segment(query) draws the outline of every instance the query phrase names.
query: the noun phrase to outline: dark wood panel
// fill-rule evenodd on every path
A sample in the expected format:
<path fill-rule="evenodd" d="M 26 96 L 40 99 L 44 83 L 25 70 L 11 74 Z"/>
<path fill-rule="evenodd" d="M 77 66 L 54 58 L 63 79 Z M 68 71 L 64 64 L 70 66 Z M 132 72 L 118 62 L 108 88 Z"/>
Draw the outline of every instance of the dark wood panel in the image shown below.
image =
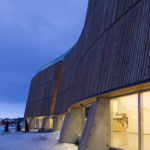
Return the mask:
<path fill-rule="evenodd" d="M 97 0 L 95 5 L 93 8 L 87 18 L 86 24 L 80 37 L 79 40 L 70 53 L 64 60 L 58 93 L 55 112 L 56 114 L 68 111 L 68 107 L 88 97 L 105 93 L 111 90 L 114 90 L 120 87 L 124 87 L 135 84 L 138 82 L 143 82 L 150 79 L 150 57 L 149 42 L 150 38 L 149 29 L 149 23 L 150 17 L 149 13 L 150 5 L 150 1 L 146 0 L 122 0 L 124 1 L 116 0 L 111 1 L 105 0 Z"/>
<path fill-rule="evenodd" d="M 54 65 L 40 72 L 32 79 L 25 114 L 26 116 L 35 115 L 46 115 L 53 114 L 54 109 L 55 107 L 55 114 L 65 113 L 71 105 L 81 102 L 89 97 L 103 94 L 114 90 L 150 80 L 150 44 L 149 23 L 150 17 L 149 13 L 150 7 L 150 1 L 148 0 L 107 0 L 90 0 L 89 3 L 85 25 L 81 35 L 76 45 L 72 49 L 72 50 L 66 57 L 63 62 L 62 70 L 60 75 L 58 65 Z M 60 81 L 58 78 L 59 75 Z"/>
<path fill-rule="evenodd" d="M 52 106 L 54 110 L 55 102 L 55 98 L 56 98 L 59 81 L 62 66 L 62 62 L 60 62 L 40 72 L 33 78 L 31 82 L 30 89 L 26 106 L 25 115 L 26 117 L 33 116 L 41 116 L 50 115 L 50 111 Z"/>

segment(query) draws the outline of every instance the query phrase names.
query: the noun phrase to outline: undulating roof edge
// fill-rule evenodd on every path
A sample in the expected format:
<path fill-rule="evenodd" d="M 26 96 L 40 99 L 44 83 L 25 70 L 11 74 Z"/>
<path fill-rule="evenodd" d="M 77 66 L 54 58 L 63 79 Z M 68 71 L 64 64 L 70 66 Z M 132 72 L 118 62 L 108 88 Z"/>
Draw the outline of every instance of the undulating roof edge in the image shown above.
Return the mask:
<path fill-rule="evenodd" d="M 51 66 L 52 66 L 57 63 L 64 60 L 65 57 L 71 52 L 72 48 L 70 49 L 66 52 L 60 56 L 46 64 L 37 72 L 37 74 L 42 71 L 46 69 Z"/>

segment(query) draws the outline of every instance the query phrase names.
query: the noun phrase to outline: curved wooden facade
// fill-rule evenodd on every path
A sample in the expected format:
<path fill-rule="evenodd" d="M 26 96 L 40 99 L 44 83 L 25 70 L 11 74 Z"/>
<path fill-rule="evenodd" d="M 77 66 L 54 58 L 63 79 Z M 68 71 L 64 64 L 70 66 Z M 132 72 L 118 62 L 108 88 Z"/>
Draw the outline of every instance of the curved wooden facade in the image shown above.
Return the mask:
<path fill-rule="evenodd" d="M 32 79 L 29 92 L 28 98 L 26 106 L 25 117 L 40 116 L 48 116 L 52 114 L 54 110 L 56 97 L 58 88 L 59 81 L 61 69 L 62 67 L 62 62 L 59 62 L 55 64 L 40 72 Z"/>
<path fill-rule="evenodd" d="M 90 0 L 89 2 L 89 6 L 85 23 L 85 26 L 79 40 L 71 52 L 67 56 L 64 60 L 62 70 L 56 104 L 55 114 L 66 112 L 70 106 L 89 97 L 100 95 L 104 93 L 132 85 L 133 85 L 147 81 L 150 79 L 150 48 L 149 41 L 150 43 L 149 24 L 150 16 L 149 14 L 150 4 L 149 0 Z"/>
<path fill-rule="evenodd" d="M 85 99 L 129 86 L 135 85 L 146 82 L 150 80 L 150 36 L 149 32 L 150 16 L 149 9 L 150 11 L 150 1 L 148 0 L 89 0 L 89 4 L 84 28 L 78 41 L 67 56 L 65 57 L 63 62 L 54 65 L 40 72 L 32 79 L 25 114 L 25 116 L 44 116 L 52 114 L 56 115 L 67 112 L 69 107 Z M 60 79 L 59 84 L 57 79 Z"/>

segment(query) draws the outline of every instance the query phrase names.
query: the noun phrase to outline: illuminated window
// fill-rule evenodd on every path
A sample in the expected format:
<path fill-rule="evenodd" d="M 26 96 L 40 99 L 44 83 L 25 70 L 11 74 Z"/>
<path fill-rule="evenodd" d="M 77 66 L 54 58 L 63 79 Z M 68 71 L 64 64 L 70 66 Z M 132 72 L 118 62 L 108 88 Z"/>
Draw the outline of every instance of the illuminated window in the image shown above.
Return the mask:
<path fill-rule="evenodd" d="M 53 118 L 49 118 L 49 128 L 52 129 L 53 127 Z"/>
<path fill-rule="evenodd" d="M 110 104 L 111 102 L 111 110 L 110 108 L 111 114 L 111 147 L 114 147 L 129 150 L 138 150 L 138 94 L 134 94 L 132 95 L 124 96 L 111 99 Z"/>
<path fill-rule="evenodd" d="M 141 114 L 141 119 L 142 123 L 141 121 L 142 125 L 141 128 L 143 129 L 141 131 L 142 135 L 141 133 L 142 139 L 142 150 L 149 150 L 150 148 L 149 144 L 150 142 L 150 90 L 149 92 L 145 92 L 141 93 L 141 107 L 142 105 Z"/>
<path fill-rule="evenodd" d="M 41 117 L 36 117 L 36 127 L 37 129 L 42 127 L 43 120 L 43 116 L 39 116 Z"/>
<path fill-rule="evenodd" d="M 43 116 L 39 117 L 39 128 L 41 128 L 43 123 Z"/>

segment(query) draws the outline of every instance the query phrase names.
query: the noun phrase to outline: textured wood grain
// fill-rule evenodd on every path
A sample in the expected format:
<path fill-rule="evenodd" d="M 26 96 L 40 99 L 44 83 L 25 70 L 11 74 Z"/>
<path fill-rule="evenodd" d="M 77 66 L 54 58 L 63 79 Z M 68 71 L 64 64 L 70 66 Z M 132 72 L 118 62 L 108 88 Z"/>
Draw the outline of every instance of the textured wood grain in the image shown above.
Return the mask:
<path fill-rule="evenodd" d="M 26 117 L 33 116 L 43 116 L 50 115 L 50 110 L 52 114 L 53 113 L 55 105 L 55 101 L 57 93 L 59 82 L 62 65 L 62 62 L 60 62 L 40 72 L 32 79 L 30 88 L 27 102 L 26 106 L 25 115 Z"/>
<path fill-rule="evenodd" d="M 26 107 L 25 116 L 40 116 L 53 114 L 60 114 L 66 112 L 70 106 L 82 102 L 88 98 L 99 95 L 107 95 L 108 92 L 118 89 L 128 87 L 131 85 L 136 85 L 139 83 L 144 83 L 150 81 L 150 11 L 150 1 L 148 0 L 89 0 L 89 3 L 84 28 L 78 41 L 69 54 L 65 58 L 62 65 L 61 74 L 59 68 L 60 64 L 56 64 L 40 72 L 32 79 Z M 113 95 L 117 94 L 115 93 L 109 95 Z"/>
<path fill-rule="evenodd" d="M 76 103 L 86 98 L 101 94 L 123 87 L 136 84 L 136 83 L 141 82 L 150 81 L 150 37 L 149 31 L 150 21 L 150 0 L 111 0 L 90 0 L 86 19 L 84 28 L 77 44 L 73 47 L 72 51 L 68 54 L 64 60 L 63 64 L 61 77 L 56 101 L 56 105 L 55 114 L 66 112 L 71 105 Z"/>

